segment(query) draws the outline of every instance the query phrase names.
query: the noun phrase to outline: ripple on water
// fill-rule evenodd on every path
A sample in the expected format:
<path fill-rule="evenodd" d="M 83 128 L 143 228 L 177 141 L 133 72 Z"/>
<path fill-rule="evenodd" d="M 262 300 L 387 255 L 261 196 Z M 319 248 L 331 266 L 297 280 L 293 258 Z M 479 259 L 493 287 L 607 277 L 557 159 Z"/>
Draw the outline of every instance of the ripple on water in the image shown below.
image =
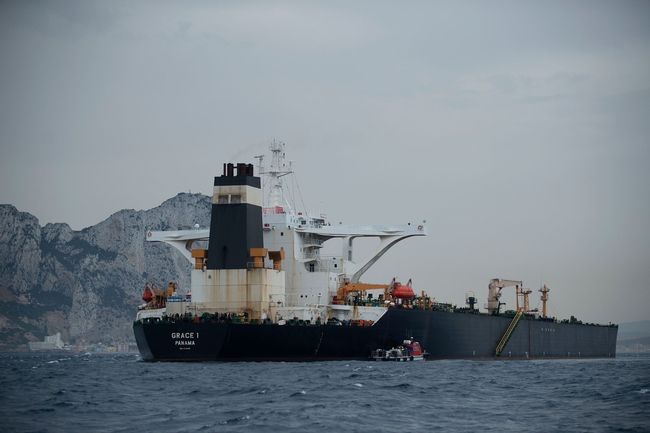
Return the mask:
<path fill-rule="evenodd" d="M 219 423 L 219 424 L 224 425 L 233 424 L 237 424 L 249 421 L 252 418 L 248 415 L 244 415 L 242 416 L 228 419 Z"/>
<path fill-rule="evenodd" d="M 382 386 L 382 388 L 392 390 L 405 390 L 410 389 L 413 385 L 410 383 L 401 383 L 397 384 L 391 385 L 386 385 Z"/>
<path fill-rule="evenodd" d="M 181 431 L 308 431 L 312 433 L 329 433 L 333 431 L 385 432 L 404 431 L 476 431 L 487 432 L 554 431 L 650 431 L 647 414 L 650 409 L 650 357 L 633 359 L 622 357 L 608 361 L 556 362 L 552 361 L 512 362 L 452 361 L 396 364 L 357 362 L 271 363 L 147 363 L 135 361 L 132 355 L 74 357 L 59 364 L 47 362 L 61 359 L 54 356 L 15 355 L 11 358 L 0 354 L 0 365 L 3 371 L 1 417 L 4 432 L 63 431 L 67 432 L 106 431 L 128 432 L 147 419 L 147 430 L 162 433 Z M 405 410 L 386 411 L 398 407 Z"/>

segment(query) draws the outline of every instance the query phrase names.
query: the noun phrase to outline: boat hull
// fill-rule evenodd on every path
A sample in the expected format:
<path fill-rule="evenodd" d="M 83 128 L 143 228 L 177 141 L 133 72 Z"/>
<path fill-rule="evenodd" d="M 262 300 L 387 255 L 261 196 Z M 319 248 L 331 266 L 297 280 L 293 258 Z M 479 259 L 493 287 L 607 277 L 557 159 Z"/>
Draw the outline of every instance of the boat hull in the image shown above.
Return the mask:
<path fill-rule="evenodd" d="M 281 360 L 285 361 L 367 359 L 374 349 L 396 346 L 408 337 L 417 340 L 428 353 L 428 359 L 454 359 L 495 358 L 495 348 L 511 320 L 507 317 L 442 311 L 399 309 L 388 309 L 384 316 L 372 326 L 298 325 L 255 324 L 216 322 L 197 323 L 189 322 L 166 322 L 144 323 L 137 320 L 134 324 L 134 333 L 142 358 L 148 361 L 261 360 Z M 615 357 L 617 327 L 562 323 L 538 320 L 521 320 L 502 351 L 500 358 L 550 358 Z"/>

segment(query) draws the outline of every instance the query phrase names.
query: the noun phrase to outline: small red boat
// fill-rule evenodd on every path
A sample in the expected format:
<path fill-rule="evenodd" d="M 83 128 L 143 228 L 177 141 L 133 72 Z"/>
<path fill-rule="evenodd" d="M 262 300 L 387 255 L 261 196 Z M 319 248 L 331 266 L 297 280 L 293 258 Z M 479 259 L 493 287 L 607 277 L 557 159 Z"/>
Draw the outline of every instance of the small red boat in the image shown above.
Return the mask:
<path fill-rule="evenodd" d="M 371 355 L 371 359 L 378 361 L 400 361 L 398 362 L 424 360 L 427 353 L 422 348 L 419 342 L 412 339 L 408 339 L 403 341 L 402 345 L 388 349 L 390 350 L 380 349 L 374 350 Z"/>

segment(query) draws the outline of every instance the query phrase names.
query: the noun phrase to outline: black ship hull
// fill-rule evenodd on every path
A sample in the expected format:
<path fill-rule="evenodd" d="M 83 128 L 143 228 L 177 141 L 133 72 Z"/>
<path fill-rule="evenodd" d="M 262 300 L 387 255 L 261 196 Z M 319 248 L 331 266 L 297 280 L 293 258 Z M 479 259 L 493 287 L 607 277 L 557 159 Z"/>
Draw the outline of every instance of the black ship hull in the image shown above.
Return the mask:
<path fill-rule="evenodd" d="M 214 322 L 198 323 L 178 321 L 174 322 L 159 321 L 150 323 L 134 322 L 134 332 L 142 359 L 149 361 L 259 360 L 284 360 L 289 361 L 367 359 L 373 350 L 398 345 L 406 338 L 415 338 L 429 354 L 429 359 L 455 359 L 494 358 L 496 347 L 512 318 L 491 315 L 425 310 L 389 309 L 383 317 L 372 326 L 296 325 L 257 324 Z M 522 319 L 517 326 L 500 354 L 500 358 L 550 358 L 615 357 L 617 327 L 553 322 L 544 320 Z"/>

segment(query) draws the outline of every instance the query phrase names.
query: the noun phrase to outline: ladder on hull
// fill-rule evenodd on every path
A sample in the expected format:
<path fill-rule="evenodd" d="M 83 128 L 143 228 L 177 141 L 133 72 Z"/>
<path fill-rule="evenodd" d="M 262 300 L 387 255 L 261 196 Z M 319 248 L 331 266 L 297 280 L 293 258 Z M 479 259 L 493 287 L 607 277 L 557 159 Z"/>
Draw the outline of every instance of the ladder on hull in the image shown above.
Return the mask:
<path fill-rule="evenodd" d="M 523 310 L 519 310 L 515 315 L 509 324 L 497 345 L 495 352 L 495 356 L 500 356 L 504 348 L 515 329 L 520 320 L 523 315 Z"/>

